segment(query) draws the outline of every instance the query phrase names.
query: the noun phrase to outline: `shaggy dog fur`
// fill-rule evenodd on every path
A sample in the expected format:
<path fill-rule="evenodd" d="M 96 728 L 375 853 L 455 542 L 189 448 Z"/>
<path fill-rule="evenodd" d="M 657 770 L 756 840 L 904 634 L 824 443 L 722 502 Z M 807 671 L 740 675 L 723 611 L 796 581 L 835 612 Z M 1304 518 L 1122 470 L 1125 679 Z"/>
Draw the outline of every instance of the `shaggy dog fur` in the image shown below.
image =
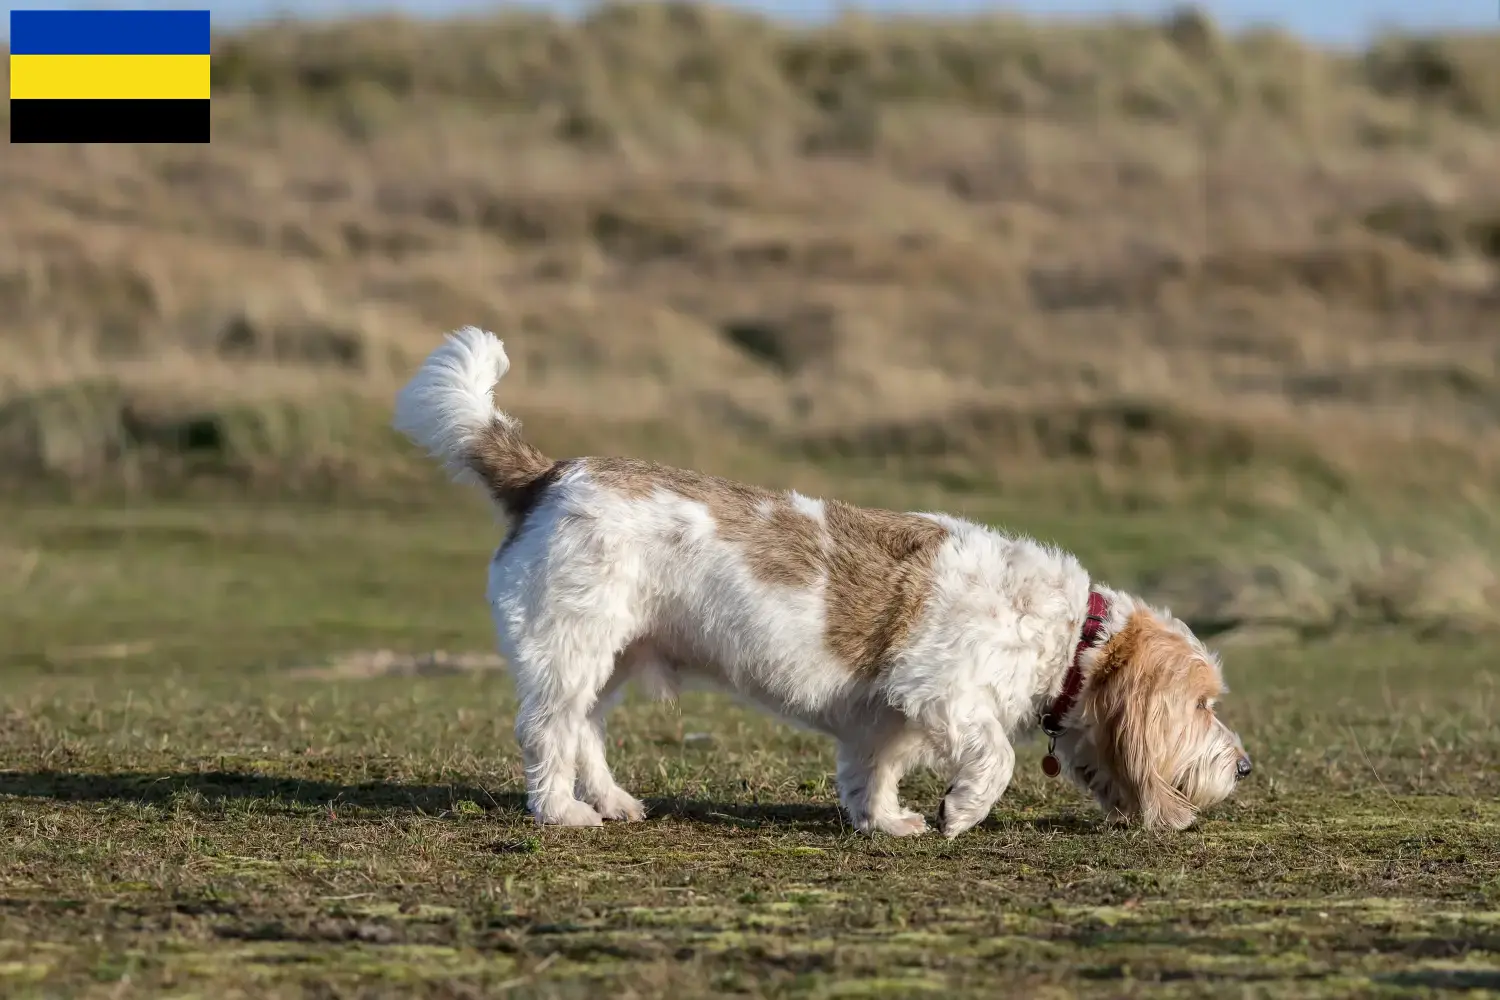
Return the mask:
<path fill-rule="evenodd" d="M 1223 687 L 1218 664 L 1183 623 L 1127 594 L 1093 583 L 1074 557 L 1031 540 L 939 514 L 889 512 L 750 487 L 687 471 L 618 458 L 548 459 L 522 437 L 519 422 L 495 407 L 491 392 L 510 366 L 501 342 L 488 332 L 467 327 L 449 336 L 397 397 L 395 426 L 443 462 L 456 478 L 483 487 L 510 518 L 510 531 L 491 561 L 487 600 L 520 697 L 516 733 L 523 752 L 529 808 L 541 823 L 580 826 L 643 818 L 644 805 L 616 784 L 606 761 L 605 716 L 629 680 L 669 697 L 687 684 L 722 688 L 787 719 L 829 734 L 837 741 L 837 784 L 842 804 L 857 829 L 907 836 L 925 831 L 925 819 L 898 803 L 898 782 L 913 765 L 933 766 L 953 777 L 937 814 L 941 832 L 950 838 L 982 821 L 1012 780 L 1015 732 L 1053 710 L 1063 715 L 1048 726 L 1060 765 L 1112 818 L 1180 830 L 1202 809 L 1227 797 L 1250 767 L 1239 740 L 1214 714 Z M 1091 595 L 1105 610 L 1084 633 Z"/>

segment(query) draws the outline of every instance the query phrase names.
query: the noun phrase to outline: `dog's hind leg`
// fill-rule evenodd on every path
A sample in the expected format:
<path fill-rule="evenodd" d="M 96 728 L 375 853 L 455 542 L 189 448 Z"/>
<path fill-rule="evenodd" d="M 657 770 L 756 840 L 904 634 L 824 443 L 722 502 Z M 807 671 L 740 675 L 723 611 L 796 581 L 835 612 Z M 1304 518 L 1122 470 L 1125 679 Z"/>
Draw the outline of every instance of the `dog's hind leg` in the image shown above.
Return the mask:
<path fill-rule="evenodd" d="M 586 627 L 569 628 L 554 620 L 546 630 L 535 630 L 521 649 L 508 651 L 520 701 L 516 722 L 516 735 L 522 751 L 529 809 L 540 824 L 568 826 L 600 826 L 603 815 L 588 799 L 598 798 L 601 805 L 621 806 L 596 795 L 602 783 L 613 786 L 604 757 L 602 722 L 608 701 L 600 702 L 614 671 L 614 644 L 604 630 Z M 589 793 L 583 801 L 575 796 L 575 788 Z"/>
<path fill-rule="evenodd" d="M 603 818 L 592 806 L 574 797 L 580 733 L 586 728 L 591 697 L 553 698 L 542 692 L 531 692 L 522 696 L 516 722 L 516 735 L 522 751 L 529 810 L 540 824 L 566 826 L 599 826 Z"/>
<path fill-rule="evenodd" d="M 653 655 L 645 645 L 632 644 L 616 658 L 615 670 L 588 714 L 585 726 L 580 732 L 577 754 L 577 797 L 592 806 L 604 820 L 638 821 L 645 818 L 645 806 L 617 784 L 607 763 L 606 715 L 620 700 L 626 682 L 633 679 L 639 669 L 649 666 L 645 661 Z"/>
<path fill-rule="evenodd" d="M 638 603 L 632 589 L 640 573 L 628 554 L 604 544 L 595 519 L 573 518 L 564 525 L 519 536 L 492 561 L 488 595 L 501 649 L 508 661 L 519 700 L 515 731 L 524 761 L 528 807 L 538 823 L 567 826 L 599 826 L 604 818 L 596 804 L 612 815 L 628 815 L 638 807 L 631 798 L 605 794 L 615 787 L 604 758 L 603 720 L 614 693 L 609 687 L 617 671 L 617 655 L 642 628 L 633 611 Z"/>
<path fill-rule="evenodd" d="M 578 773 L 577 790 L 579 798 L 590 805 L 604 820 L 638 821 L 644 819 L 646 814 L 645 806 L 616 783 L 606 761 L 604 712 L 597 709 L 589 715 L 580 737 L 578 752 Z"/>

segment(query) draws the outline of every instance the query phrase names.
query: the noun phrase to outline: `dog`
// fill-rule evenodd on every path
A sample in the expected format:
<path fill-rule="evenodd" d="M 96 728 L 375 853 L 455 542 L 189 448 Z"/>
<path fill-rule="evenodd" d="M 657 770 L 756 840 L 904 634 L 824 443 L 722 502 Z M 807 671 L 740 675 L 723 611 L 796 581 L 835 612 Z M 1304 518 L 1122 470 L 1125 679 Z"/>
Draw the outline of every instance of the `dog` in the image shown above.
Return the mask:
<path fill-rule="evenodd" d="M 1198 812 L 1225 799 L 1252 768 L 1241 740 L 1215 713 L 1224 688 L 1219 663 L 1184 623 L 1126 593 L 1093 582 L 1074 556 L 1032 540 L 938 513 L 897 513 L 759 488 L 623 457 L 550 460 L 523 437 L 519 421 L 497 407 L 492 394 L 510 366 L 502 342 L 490 333 L 469 326 L 450 334 L 397 395 L 393 425 L 461 480 L 484 489 L 510 523 L 489 567 L 487 598 L 519 700 L 515 731 L 523 755 L 528 808 L 538 823 L 580 827 L 644 819 L 645 806 L 615 782 L 606 759 L 605 716 L 631 680 L 663 698 L 689 686 L 725 690 L 786 720 L 834 737 L 840 802 L 856 830 L 906 836 L 925 832 L 926 819 L 898 802 L 898 783 L 919 764 L 952 775 L 936 817 L 941 834 L 951 839 L 985 819 L 1012 779 L 1016 758 L 1011 740 L 1033 719 L 1050 738 L 1043 770 L 1066 774 L 1097 801 L 1109 820 L 1175 831 L 1191 825 Z"/>

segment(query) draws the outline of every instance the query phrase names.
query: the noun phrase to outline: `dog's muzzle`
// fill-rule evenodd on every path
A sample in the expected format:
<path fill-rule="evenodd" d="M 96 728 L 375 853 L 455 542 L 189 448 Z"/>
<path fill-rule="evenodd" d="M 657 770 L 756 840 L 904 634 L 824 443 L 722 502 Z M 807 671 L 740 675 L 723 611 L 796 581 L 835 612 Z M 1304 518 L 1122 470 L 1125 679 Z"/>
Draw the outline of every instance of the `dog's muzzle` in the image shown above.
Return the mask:
<path fill-rule="evenodd" d="M 1236 780 L 1244 779 L 1252 773 L 1253 767 L 1251 760 L 1248 755 L 1241 755 L 1237 763 L 1236 772 Z"/>

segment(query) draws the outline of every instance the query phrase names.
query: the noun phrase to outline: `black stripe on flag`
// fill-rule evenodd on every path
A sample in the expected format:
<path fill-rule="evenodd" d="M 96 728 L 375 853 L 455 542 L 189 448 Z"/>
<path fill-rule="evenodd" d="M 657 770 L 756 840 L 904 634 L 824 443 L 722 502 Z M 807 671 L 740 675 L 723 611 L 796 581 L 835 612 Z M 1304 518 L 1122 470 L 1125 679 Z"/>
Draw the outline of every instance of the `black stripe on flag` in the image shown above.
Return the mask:
<path fill-rule="evenodd" d="M 206 99 L 159 100 L 151 99 L 48 100 L 44 99 L 11 99 L 10 104 L 10 142 L 16 143 L 83 142 L 141 142 L 204 143 L 210 141 L 210 101 Z"/>

